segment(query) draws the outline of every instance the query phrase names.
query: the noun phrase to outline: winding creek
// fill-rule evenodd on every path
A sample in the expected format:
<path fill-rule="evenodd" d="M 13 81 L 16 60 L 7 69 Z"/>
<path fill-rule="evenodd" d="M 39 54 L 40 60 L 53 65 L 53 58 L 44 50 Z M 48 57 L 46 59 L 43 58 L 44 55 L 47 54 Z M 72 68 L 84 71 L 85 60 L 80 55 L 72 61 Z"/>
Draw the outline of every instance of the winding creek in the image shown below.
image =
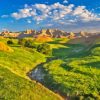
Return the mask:
<path fill-rule="evenodd" d="M 70 97 L 66 96 L 62 96 L 64 95 L 58 92 L 60 91 L 53 90 L 49 88 L 49 87 L 44 84 L 45 76 L 46 75 L 42 66 L 47 63 L 53 60 L 57 60 L 60 58 L 58 57 L 52 57 L 54 58 L 50 58 L 48 59 L 47 57 L 47 61 L 38 65 L 28 73 L 27 72 L 28 77 L 32 80 L 35 80 L 37 84 L 38 81 L 40 83 L 50 90 L 59 95 L 63 98 L 65 99 L 63 100 L 70 100 Z M 78 48 L 76 49 L 77 48 L 73 49 L 70 53 L 71 54 L 75 53 L 73 54 L 78 53 L 84 50 L 84 48 Z M 64 59 L 68 57 L 69 56 L 65 56 Z"/>

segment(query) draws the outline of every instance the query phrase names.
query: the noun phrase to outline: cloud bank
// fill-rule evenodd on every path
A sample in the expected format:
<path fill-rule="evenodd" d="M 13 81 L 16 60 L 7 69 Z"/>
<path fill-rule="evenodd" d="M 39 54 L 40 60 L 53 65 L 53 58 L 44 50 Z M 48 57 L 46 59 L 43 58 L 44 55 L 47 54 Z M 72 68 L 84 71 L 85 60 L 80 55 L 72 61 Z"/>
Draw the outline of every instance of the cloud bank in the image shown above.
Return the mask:
<path fill-rule="evenodd" d="M 39 21 L 44 20 L 48 18 L 52 19 L 53 20 L 57 20 L 61 19 L 66 18 L 69 16 L 70 17 L 74 17 L 74 19 L 78 18 L 76 19 L 80 18 L 80 20 L 84 21 L 99 20 L 100 20 L 100 18 L 98 18 L 98 16 L 87 10 L 85 6 L 81 6 L 75 7 L 75 5 L 74 4 L 70 4 L 66 6 L 58 2 L 51 5 L 41 4 L 35 4 L 31 6 L 28 6 L 26 3 L 23 9 L 19 9 L 18 12 L 15 12 L 11 14 L 11 16 L 17 19 L 32 17 L 33 19 L 34 20 Z"/>
<path fill-rule="evenodd" d="M 29 23 L 33 22 L 32 21 L 32 20 L 36 22 L 37 23 L 45 22 L 48 23 L 48 26 L 51 25 L 53 26 L 54 24 L 57 25 L 57 24 L 64 25 L 72 25 L 80 23 L 84 23 L 93 22 L 100 21 L 100 16 L 96 14 L 91 11 L 90 11 L 85 7 L 87 6 L 76 6 L 73 4 L 69 4 L 65 5 L 58 2 L 50 5 L 46 4 L 35 4 L 30 6 L 26 4 L 25 4 L 23 9 L 19 9 L 18 12 L 14 12 L 10 15 L 17 20 L 25 18 L 30 19 L 28 18 L 32 19 L 27 21 Z M 67 3 L 69 1 L 65 0 L 63 2 L 63 3 Z"/>

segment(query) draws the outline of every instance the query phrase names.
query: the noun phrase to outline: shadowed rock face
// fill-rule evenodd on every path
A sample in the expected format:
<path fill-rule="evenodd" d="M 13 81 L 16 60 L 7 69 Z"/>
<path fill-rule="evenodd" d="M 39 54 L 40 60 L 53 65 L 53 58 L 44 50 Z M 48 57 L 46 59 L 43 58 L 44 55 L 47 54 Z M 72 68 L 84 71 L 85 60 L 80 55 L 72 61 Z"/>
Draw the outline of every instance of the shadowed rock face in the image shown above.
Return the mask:
<path fill-rule="evenodd" d="M 19 38 L 32 37 L 34 37 L 36 35 L 36 31 L 34 30 L 27 30 L 26 32 L 22 32 L 18 37 Z"/>
<path fill-rule="evenodd" d="M 93 36 L 93 34 L 85 32 L 82 31 L 78 33 L 74 33 L 72 32 L 68 33 L 64 31 L 56 29 L 44 29 L 42 30 L 38 33 L 43 34 L 44 34 L 48 35 L 53 38 L 60 38 L 64 36 L 65 37 L 70 37 L 68 38 L 73 37 L 71 38 L 76 37 L 88 37 Z M 96 35 L 95 33 L 94 35 Z"/>
<path fill-rule="evenodd" d="M 62 36 L 66 36 L 69 35 L 65 32 L 60 30 L 52 29 L 47 29 L 46 32 L 46 34 L 50 35 L 52 38 L 61 38 Z"/>
<path fill-rule="evenodd" d="M 20 38 L 31 37 L 33 37 L 33 34 L 28 34 L 22 33 L 17 37 Z"/>
<path fill-rule="evenodd" d="M 40 36 L 38 35 L 46 35 L 53 38 L 61 38 L 62 36 L 66 36 L 70 35 L 66 32 L 60 30 L 54 29 L 44 29 L 36 33 L 37 36 L 36 37 Z"/>

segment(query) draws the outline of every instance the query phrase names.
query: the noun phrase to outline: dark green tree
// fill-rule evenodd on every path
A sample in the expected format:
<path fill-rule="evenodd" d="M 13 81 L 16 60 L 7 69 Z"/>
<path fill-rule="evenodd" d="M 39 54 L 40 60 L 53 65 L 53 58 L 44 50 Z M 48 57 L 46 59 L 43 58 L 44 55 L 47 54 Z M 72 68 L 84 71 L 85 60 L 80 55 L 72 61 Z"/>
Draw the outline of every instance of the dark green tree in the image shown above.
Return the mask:
<path fill-rule="evenodd" d="M 50 45 L 46 43 L 42 44 L 41 44 L 37 47 L 37 51 L 43 54 L 47 55 L 51 55 L 52 53 L 52 51 Z"/>
<path fill-rule="evenodd" d="M 8 44 L 14 44 L 12 40 L 8 40 L 7 43 Z"/>

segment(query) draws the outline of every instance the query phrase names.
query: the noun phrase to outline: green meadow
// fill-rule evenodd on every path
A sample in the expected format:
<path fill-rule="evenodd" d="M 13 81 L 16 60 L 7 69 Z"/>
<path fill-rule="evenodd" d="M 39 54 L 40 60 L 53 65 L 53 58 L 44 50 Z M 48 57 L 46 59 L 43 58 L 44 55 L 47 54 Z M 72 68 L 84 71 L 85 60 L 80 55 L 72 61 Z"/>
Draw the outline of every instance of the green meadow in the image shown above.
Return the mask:
<path fill-rule="evenodd" d="M 53 56 L 57 59 L 51 60 L 52 61 L 46 63 L 42 66 L 46 74 L 44 80 L 45 78 L 44 84 L 50 88 L 52 90 L 62 94 L 62 95 L 67 96 L 72 100 L 99 100 L 100 98 L 100 42 L 96 42 L 89 50 L 87 47 L 87 46 L 80 44 L 65 44 L 67 43 L 60 44 L 63 47 L 55 48 L 53 50 Z M 54 45 L 56 46 L 59 45 L 59 43 Z"/>
<path fill-rule="evenodd" d="M 34 68 L 39 64 L 46 61 L 46 59 L 45 55 L 42 54 L 33 49 L 31 50 L 27 48 L 21 47 L 21 46 L 17 44 L 18 40 L 13 40 L 14 44 L 9 46 L 15 51 L 13 52 L 8 52 L 0 51 L 0 100 L 59 100 L 63 99 L 59 96 L 35 81 L 30 80 L 30 79 L 27 75 L 28 72 Z M 1 39 L 2 42 L 6 43 L 7 41 L 7 39 Z"/>
<path fill-rule="evenodd" d="M 69 44 L 68 41 L 70 40 L 63 38 L 65 39 L 55 39 L 52 41 L 45 44 L 49 45 L 52 51 L 52 54 L 48 55 L 44 54 L 50 50 L 48 50 L 43 48 L 39 48 L 39 50 L 36 49 L 36 46 L 26 47 L 18 44 L 18 40 L 16 39 L 12 39 L 13 43 L 14 44 L 7 44 L 8 39 L 0 39 L 0 41 L 4 43 L 14 50 L 12 51 L 14 52 L 5 52 L 1 50 L 0 53 L 0 100 L 63 100 L 63 98 L 67 98 L 69 100 L 99 100 L 100 98 L 100 42 L 96 42 L 92 47 L 88 49 L 86 45 L 80 44 Z M 33 70 L 39 66 L 37 65 L 42 65 L 40 66 L 43 70 L 43 74 L 45 74 L 42 84 L 34 80 L 31 80 L 29 76 L 28 77 L 28 73 L 31 73 L 31 70 Z M 37 43 L 35 42 L 37 41 L 32 41 L 36 43 L 32 45 L 40 45 L 43 43 Z M 42 53 L 40 52 L 42 49 Z"/>

